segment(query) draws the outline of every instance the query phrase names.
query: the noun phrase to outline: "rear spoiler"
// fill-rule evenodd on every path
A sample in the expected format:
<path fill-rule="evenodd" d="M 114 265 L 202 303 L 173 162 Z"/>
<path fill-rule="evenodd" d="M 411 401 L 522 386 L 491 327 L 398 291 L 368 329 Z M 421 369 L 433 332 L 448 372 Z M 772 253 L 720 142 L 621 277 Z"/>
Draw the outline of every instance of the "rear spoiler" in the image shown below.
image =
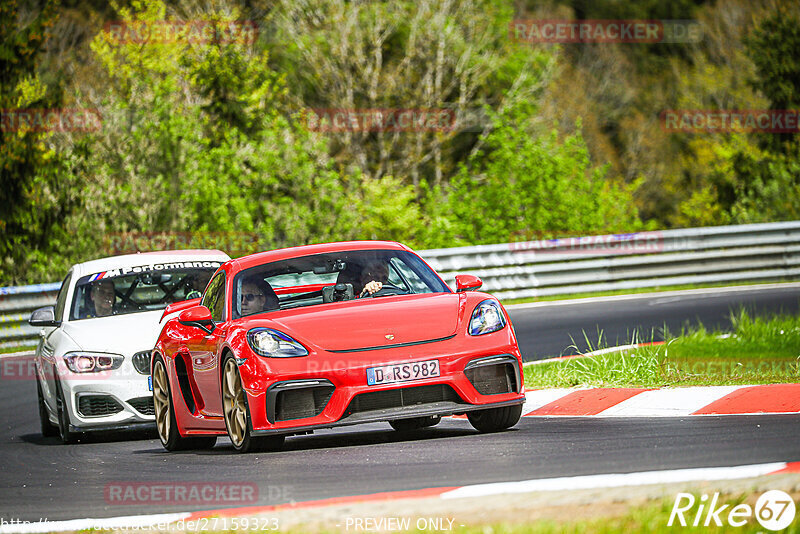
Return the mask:
<path fill-rule="evenodd" d="M 162 314 L 159 324 L 163 322 L 166 317 L 171 314 L 177 312 L 194 307 L 200 303 L 201 298 L 196 298 L 183 301 L 176 302 L 168 305 Z"/>

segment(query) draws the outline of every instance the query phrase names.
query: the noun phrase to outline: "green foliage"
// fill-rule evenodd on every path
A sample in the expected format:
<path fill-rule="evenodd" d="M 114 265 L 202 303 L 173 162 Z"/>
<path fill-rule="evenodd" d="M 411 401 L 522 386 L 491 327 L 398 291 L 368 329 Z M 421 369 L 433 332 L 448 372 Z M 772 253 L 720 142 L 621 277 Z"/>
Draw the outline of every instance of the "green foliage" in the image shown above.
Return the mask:
<path fill-rule="evenodd" d="M 354 218 L 345 208 L 344 181 L 330 168 L 323 140 L 307 131 L 298 117 L 279 114 L 287 93 L 282 77 L 270 68 L 267 53 L 251 49 L 246 43 L 226 42 L 192 43 L 181 41 L 144 47 L 115 43 L 113 34 L 101 33 L 92 44 L 107 72 L 112 90 L 105 96 L 105 107 L 114 123 L 92 141 L 102 148 L 90 156 L 95 191 L 116 189 L 112 202 L 98 207 L 106 223 L 105 231 L 168 231 L 237 232 L 256 236 L 257 249 L 306 243 L 352 232 Z M 164 6 L 157 1 L 134 3 L 139 12 L 121 11 L 127 23 L 164 18 Z M 238 18 L 236 13 L 225 16 L 210 14 L 209 20 L 220 23 Z"/>
<path fill-rule="evenodd" d="M 104 120 L 101 131 L 57 134 L 0 130 L 0 285 L 56 280 L 70 263 L 110 254 L 107 236 L 119 233 L 221 233 L 245 236 L 246 252 L 313 242 L 353 239 L 394 239 L 424 248 L 690 226 L 783 220 L 800 216 L 797 135 L 669 133 L 657 121 L 664 109 L 734 109 L 793 108 L 800 106 L 800 27 L 798 6 L 766 0 L 643 2 L 634 5 L 611 1 L 500 2 L 495 0 L 368 2 L 309 0 L 246 3 L 247 9 L 227 0 L 205 3 L 128 0 L 108 6 L 46 3 L 36 12 L 10 1 L 0 3 L 4 24 L 0 31 L 0 108 L 98 107 Z M 509 22 L 516 18 L 568 18 L 573 16 L 594 19 L 695 19 L 703 26 L 703 40 L 686 44 L 532 46 L 509 37 Z M 310 131 L 307 108 L 452 110 L 456 113 L 490 118 L 450 129 L 403 131 Z M 101 30 L 106 20 L 123 20 L 130 26 L 180 19 L 202 21 L 215 26 L 254 18 L 261 31 L 257 42 L 196 41 L 181 33 L 172 42 L 119 41 L 117 32 Z"/>
<path fill-rule="evenodd" d="M 0 17 L 4 22 L 0 28 L 0 108 L 4 115 L 9 112 L 8 129 L 0 127 L 0 285 L 18 284 L 28 279 L 51 279 L 45 268 L 52 263 L 51 256 L 55 253 L 54 245 L 64 234 L 59 221 L 78 203 L 74 197 L 74 180 L 65 159 L 49 145 L 51 134 L 17 124 L 18 113 L 59 107 L 61 100 L 60 88 L 47 86 L 39 77 L 38 64 L 48 30 L 56 19 L 56 2 L 46 2 L 38 12 L 29 12 L 15 2 L 1 2 Z"/>
<path fill-rule="evenodd" d="M 436 246 L 446 246 L 450 243 L 498 243 L 519 240 L 534 232 L 537 236 L 578 235 L 640 229 L 631 194 L 633 187 L 618 186 L 605 180 L 605 168 L 593 168 L 584 142 L 579 133 L 559 140 L 556 132 L 541 136 L 531 135 L 528 124 L 529 116 L 525 110 L 510 109 L 496 119 L 495 128 L 488 136 L 483 149 L 470 158 L 453 179 L 446 200 L 446 211 L 453 215 L 443 229 L 441 208 L 427 241 Z M 429 212 L 437 214 L 436 206 L 431 206 Z"/>
<path fill-rule="evenodd" d="M 767 96 L 773 109 L 794 109 L 800 105 L 800 58 L 797 53 L 800 48 L 800 19 L 778 3 L 774 12 L 760 23 L 751 34 L 744 39 L 748 53 L 757 69 L 757 78 L 750 83 Z"/>

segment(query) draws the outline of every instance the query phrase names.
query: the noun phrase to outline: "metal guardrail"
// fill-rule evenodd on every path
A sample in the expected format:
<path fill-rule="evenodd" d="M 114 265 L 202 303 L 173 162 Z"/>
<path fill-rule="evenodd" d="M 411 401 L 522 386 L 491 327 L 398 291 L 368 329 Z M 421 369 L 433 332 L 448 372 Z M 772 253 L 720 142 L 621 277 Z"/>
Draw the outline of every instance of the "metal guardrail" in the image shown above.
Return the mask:
<path fill-rule="evenodd" d="M 738 282 L 796 278 L 800 276 L 800 221 L 713 227 L 546 240 L 421 251 L 422 256 L 453 286 L 455 273 L 477 274 L 485 282 L 482 288 L 502 299 L 514 299 L 576 293 L 642 288 L 671 285 Z"/>
<path fill-rule="evenodd" d="M 61 283 L 49 283 L 24 286 L 0 287 L 0 348 L 20 346 L 29 346 L 36 343 L 40 329 L 32 327 L 27 322 L 32 311 L 39 307 L 54 304 Z"/>
<path fill-rule="evenodd" d="M 644 288 L 669 285 L 738 282 L 800 278 L 800 221 L 787 222 L 699 228 L 544 240 L 420 251 L 420 255 L 454 287 L 454 276 L 460 273 L 477 275 L 484 281 L 483 289 L 503 300 L 576 293 Z M 34 308 L 54 303 L 59 283 L 0 288 L 0 347 L 34 344 L 39 330 L 29 326 L 26 321 Z"/>

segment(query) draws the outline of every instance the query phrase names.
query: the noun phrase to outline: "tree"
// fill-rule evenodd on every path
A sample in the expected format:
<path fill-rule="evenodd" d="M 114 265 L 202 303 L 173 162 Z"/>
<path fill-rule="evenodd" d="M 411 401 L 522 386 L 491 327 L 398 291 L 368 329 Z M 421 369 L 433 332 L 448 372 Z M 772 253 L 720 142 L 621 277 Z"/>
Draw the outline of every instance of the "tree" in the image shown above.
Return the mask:
<path fill-rule="evenodd" d="M 640 228 L 631 194 L 634 187 L 624 187 L 605 181 L 605 167 L 593 167 L 584 142 L 579 133 L 560 140 L 555 131 L 543 136 L 531 135 L 531 127 L 526 122 L 528 112 L 513 108 L 496 119 L 495 128 L 487 138 L 484 148 L 463 165 L 448 192 L 445 207 L 428 206 L 433 219 L 430 238 L 435 246 L 448 246 L 453 241 L 465 244 L 488 244 L 560 236 L 576 236 L 619 231 L 631 231 Z M 437 217 L 444 209 L 453 215 L 447 221 Z"/>
<path fill-rule="evenodd" d="M 422 182 L 444 186 L 464 159 L 481 145 L 480 139 L 492 128 L 491 121 L 482 120 L 484 107 L 499 111 L 516 103 L 536 99 L 554 62 L 554 53 L 543 48 L 534 48 L 509 40 L 508 29 L 513 13 L 510 5 L 490 0 L 444 1 L 435 0 L 384 2 L 333 0 L 285 0 L 274 8 L 267 39 L 276 67 L 285 73 L 297 107 L 343 110 L 384 110 L 388 109 L 449 110 L 457 117 L 474 119 L 471 123 L 459 122 L 452 128 L 344 130 L 329 133 L 331 154 L 341 170 L 357 166 L 366 180 L 392 176 L 418 188 Z"/>
<path fill-rule="evenodd" d="M 68 168 L 71 163 L 49 146 L 53 133 L 19 123 L 21 113 L 41 115 L 42 110 L 59 108 L 62 101 L 61 88 L 47 86 L 39 77 L 39 62 L 49 30 L 56 19 L 56 2 L 47 0 L 38 11 L 29 11 L 12 2 L 0 2 L 0 18 L 4 21 L 0 29 L 0 109 L 4 115 L 0 129 L 0 280 L 2 285 L 16 284 L 45 277 L 52 280 L 49 270 L 59 241 L 63 234 L 60 222 L 75 206 L 77 202 Z"/>

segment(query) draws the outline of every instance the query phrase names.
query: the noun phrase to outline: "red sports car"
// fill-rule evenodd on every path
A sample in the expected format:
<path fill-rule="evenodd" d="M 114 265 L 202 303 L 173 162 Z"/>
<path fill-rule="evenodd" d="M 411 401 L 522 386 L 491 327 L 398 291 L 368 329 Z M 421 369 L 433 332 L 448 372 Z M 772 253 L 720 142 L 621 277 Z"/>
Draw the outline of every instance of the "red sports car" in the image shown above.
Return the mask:
<path fill-rule="evenodd" d="M 317 429 L 387 420 L 395 430 L 406 431 L 435 425 L 445 415 L 466 414 L 474 428 L 485 433 L 509 428 L 519 422 L 524 398 L 520 352 L 510 320 L 503 306 L 489 294 L 477 291 L 481 279 L 468 275 L 456 276 L 457 292 L 453 292 L 439 275 L 408 247 L 395 242 L 366 241 L 303 246 L 255 254 L 223 263 L 209 283 L 201 298 L 169 306 L 161 319 L 166 321 L 152 355 L 153 396 L 159 436 L 166 450 L 213 447 L 217 436 L 227 434 L 236 450 L 243 452 L 279 448 L 287 435 L 308 433 Z"/>

